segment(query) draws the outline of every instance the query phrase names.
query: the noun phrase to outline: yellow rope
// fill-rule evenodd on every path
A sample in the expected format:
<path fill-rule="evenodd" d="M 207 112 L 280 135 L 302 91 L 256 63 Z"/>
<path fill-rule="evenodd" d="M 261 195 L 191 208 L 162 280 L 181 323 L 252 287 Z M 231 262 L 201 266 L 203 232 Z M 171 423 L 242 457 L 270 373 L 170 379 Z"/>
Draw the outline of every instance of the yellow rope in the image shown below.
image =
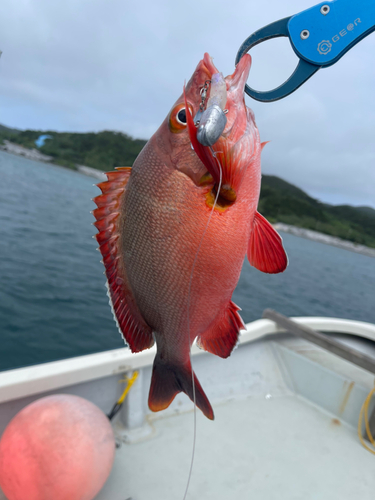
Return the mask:
<path fill-rule="evenodd" d="M 368 410 L 370 402 L 372 397 L 375 392 L 375 386 L 370 392 L 367 397 L 362 406 L 359 417 L 357 430 L 360 441 L 367 450 L 375 455 L 375 450 L 366 444 L 362 435 L 362 424 L 363 416 L 364 414 L 365 425 L 366 431 L 368 438 L 373 446 L 375 447 L 375 441 L 371 433 L 368 417 Z"/>
<path fill-rule="evenodd" d="M 130 379 L 126 375 L 123 380 L 122 378 L 119 382 L 119 383 L 123 382 L 127 382 L 127 385 L 124 390 L 121 396 L 117 402 L 117 404 L 122 404 L 126 397 L 132 386 L 136 380 L 138 376 L 139 371 L 135 371 Z"/>

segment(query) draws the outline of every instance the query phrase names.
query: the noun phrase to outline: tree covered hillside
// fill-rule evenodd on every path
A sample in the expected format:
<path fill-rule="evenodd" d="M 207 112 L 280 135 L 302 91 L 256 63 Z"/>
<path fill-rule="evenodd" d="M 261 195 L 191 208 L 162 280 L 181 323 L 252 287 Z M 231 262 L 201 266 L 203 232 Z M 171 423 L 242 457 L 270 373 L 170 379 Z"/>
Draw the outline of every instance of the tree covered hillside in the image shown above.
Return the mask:
<path fill-rule="evenodd" d="M 46 140 L 43 146 L 37 149 L 42 153 L 49 156 L 52 156 L 54 163 L 75 169 L 75 165 L 84 165 L 106 171 L 112 170 L 117 166 L 124 166 L 131 165 L 147 141 L 139 139 L 133 139 L 126 134 L 120 132 L 104 131 L 97 133 L 60 133 L 52 131 L 36 131 L 32 130 L 16 131 L 0 127 L 0 144 L 5 139 L 28 148 L 36 148 L 35 141 L 42 135 L 48 135 L 52 137 Z"/>
<path fill-rule="evenodd" d="M 321 203 L 313 198 L 297 187 L 275 176 L 263 175 L 259 207 L 259 211 L 272 222 L 282 222 L 292 225 L 314 230 L 338 237 L 371 247 L 375 247 L 375 210 L 369 207 L 335 206 Z M 35 141 L 42 135 L 50 135 L 42 147 L 38 148 L 40 152 L 53 157 L 54 163 L 76 169 L 76 165 L 84 165 L 104 171 L 112 170 L 117 166 L 131 166 L 142 148 L 146 144 L 146 140 L 134 139 L 121 132 L 104 131 L 97 133 L 60 133 L 52 131 L 19 130 L 10 128 L 0 125 L 0 145 L 5 139 L 29 148 L 36 148 Z"/>
<path fill-rule="evenodd" d="M 320 203 L 295 186 L 275 176 L 262 175 L 261 193 L 259 205 L 259 211 L 272 222 L 282 222 L 292 225 L 314 230 L 367 246 L 375 247 L 375 210 L 370 207 L 353 207 L 348 205 L 336 206 Z"/>

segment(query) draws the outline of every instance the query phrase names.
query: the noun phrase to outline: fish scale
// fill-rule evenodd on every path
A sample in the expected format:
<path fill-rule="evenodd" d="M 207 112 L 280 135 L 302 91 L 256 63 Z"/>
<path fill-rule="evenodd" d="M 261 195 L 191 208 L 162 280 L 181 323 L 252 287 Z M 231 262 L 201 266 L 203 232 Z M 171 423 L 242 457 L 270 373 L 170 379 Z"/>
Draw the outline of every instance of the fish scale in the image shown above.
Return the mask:
<path fill-rule="evenodd" d="M 172 333 L 168 350 L 173 350 L 174 345 L 181 342 L 189 346 L 186 334 L 187 304 L 189 281 L 195 253 L 197 249 L 196 234 L 199 228 L 192 215 L 188 200 L 184 200 L 183 192 L 187 194 L 191 181 L 179 172 L 167 171 L 163 176 L 164 164 L 153 157 L 150 144 L 141 156 L 139 162 L 134 163 L 133 170 L 138 173 L 129 183 L 127 195 L 125 199 L 125 209 L 128 214 L 134 213 L 139 201 L 139 196 L 146 201 L 141 210 L 137 210 L 133 223 L 131 214 L 127 219 L 124 235 L 124 258 L 130 283 L 143 316 L 155 332 Z M 188 207 L 191 224 L 186 224 L 183 215 L 184 208 Z M 138 248 L 138 253 L 131 252 L 131 256 L 127 257 L 129 246 Z M 186 252 L 186 241 L 192 243 Z M 171 212 L 170 207 L 175 204 L 176 209 Z M 195 309 L 192 301 L 191 312 Z M 144 178 L 148 178 L 149 182 L 145 183 Z M 190 327 L 194 326 L 193 318 Z M 176 219 L 175 212 L 179 214 Z M 167 184 L 167 189 L 162 188 Z M 180 252 L 183 245 L 184 251 Z"/>

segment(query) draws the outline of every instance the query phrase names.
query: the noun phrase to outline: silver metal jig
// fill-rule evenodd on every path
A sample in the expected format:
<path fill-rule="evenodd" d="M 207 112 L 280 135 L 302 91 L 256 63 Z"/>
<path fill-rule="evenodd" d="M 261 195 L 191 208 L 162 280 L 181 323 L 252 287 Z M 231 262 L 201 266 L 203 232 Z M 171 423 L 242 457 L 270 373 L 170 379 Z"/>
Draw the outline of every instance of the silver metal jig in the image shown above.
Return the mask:
<path fill-rule="evenodd" d="M 218 140 L 222 134 L 225 128 L 227 121 L 226 115 L 223 111 L 218 105 L 214 104 L 205 110 L 201 115 L 200 120 L 199 127 L 197 133 L 197 140 L 204 146 L 213 146 Z"/>

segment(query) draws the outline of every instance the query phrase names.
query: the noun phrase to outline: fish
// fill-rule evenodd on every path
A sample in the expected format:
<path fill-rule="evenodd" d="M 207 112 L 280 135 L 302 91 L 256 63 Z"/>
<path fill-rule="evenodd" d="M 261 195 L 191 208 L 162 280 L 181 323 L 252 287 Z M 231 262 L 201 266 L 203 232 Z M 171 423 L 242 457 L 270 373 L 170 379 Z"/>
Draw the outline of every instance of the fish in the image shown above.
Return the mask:
<path fill-rule="evenodd" d="M 272 274 L 284 271 L 288 262 L 281 238 L 274 228 L 257 210 L 261 181 L 261 152 L 265 143 L 261 143 L 253 112 L 245 105 L 244 88 L 250 71 L 251 56 L 244 55 L 231 75 L 222 79 L 211 57 L 206 53 L 160 127 L 146 144 L 131 167 L 118 167 L 115 171 L 107 173 L 107 180 L 97 185 L 102 192 L 94 200 L 98 207 L 93 211 L 97 232 L 96 236 L 104 265 L 110 302 L 119 329 L 133 354 L 149 348 L 156 342 L 156 349 L 148 400 L 150 410 L 156 412 L 167 408 L 178 393 L 184 392 L 210 420 L 214 419 L 213 409 L 192 368 L 190 356 L 191 345 L 196 339 L 198 347 L 226 359 L 238 344 L 240 332 L 245 326 L 239 313 L 240 308 L 231 300 L 246 254 L 251 265 L 263 272 Z M 225 114 L 225 126 L 214 144 L 199 142 L 200 117 L 206 110 L 211 96 L 218 113 Z M 214 82 L 220 80 L 221 98 L 209 95 L 216 92 Z"/>

